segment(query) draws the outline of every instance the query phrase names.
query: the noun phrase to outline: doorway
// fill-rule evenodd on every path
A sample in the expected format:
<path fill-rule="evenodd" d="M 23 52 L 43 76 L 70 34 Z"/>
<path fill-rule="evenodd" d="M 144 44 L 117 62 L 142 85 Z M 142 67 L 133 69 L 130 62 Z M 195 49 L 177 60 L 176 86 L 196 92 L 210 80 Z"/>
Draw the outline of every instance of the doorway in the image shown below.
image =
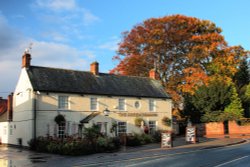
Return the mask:
<path fill-rule="evenodd" d="M 224 121 L 223 123 L 224 129 L 224 134 L 229 134 L 229 130 L 228 121 Z"/>

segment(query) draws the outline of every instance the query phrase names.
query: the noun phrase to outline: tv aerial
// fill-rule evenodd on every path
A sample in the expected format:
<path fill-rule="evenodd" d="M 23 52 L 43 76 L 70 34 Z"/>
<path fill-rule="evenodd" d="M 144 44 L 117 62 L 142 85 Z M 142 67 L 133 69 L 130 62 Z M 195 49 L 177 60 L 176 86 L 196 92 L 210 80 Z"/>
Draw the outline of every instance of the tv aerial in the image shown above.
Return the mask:
<path fill-rule="evenodd" d="M 28 47 L 28 48 L 25 49 L 25 53 L 31 53 L 33 43 L 30 43 Z"/>

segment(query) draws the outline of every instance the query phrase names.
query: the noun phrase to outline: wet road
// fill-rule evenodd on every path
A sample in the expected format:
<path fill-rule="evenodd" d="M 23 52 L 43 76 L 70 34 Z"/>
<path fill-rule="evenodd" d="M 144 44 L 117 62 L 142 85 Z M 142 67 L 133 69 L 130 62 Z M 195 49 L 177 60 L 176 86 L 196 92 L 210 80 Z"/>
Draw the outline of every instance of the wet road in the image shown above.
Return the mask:
<path fill-rule="evenodd" d="M 66 167 L 75 166 L 79 167 L 94 166 L 136 166 L 150 166 L 154 167 L 159 166 L 167 167 L 165 166 L 177 167 L 181 166 L 188 167 L 198 167 L 202 166 L 207 167 L 243 166 L 245 167 L 250 166 L 250 143 L 243 144 L 234 146 L 210 149 L 187 148 L 183 149 L 167 149 L 151 151 L 126 152 L 112 153 L 106 153 L 84 156 L 70 157 L 72 156 L 64 156 L 49 154 L 38 153 L 23 149 L 0 147 L 0 167 L 41 167 L 45 166 L 47 167 L 54 166 Z"/>

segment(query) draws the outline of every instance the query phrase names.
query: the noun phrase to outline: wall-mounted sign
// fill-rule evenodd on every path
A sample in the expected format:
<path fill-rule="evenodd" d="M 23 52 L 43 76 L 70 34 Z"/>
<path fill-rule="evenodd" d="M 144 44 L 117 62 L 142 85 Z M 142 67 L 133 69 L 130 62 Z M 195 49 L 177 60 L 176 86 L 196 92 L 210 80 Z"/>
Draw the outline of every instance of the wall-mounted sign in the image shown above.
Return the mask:
<path fill-rule="evenodd" d="M 187 127 L 186 128 L 186 142 L 192 143 L 196 143 L 196 127 L 194 126 L 189 126 Z"/>
<path fill-rule="evenodd" d="M 168 148 L 172 147 L 172 140 L 171 133 L 162 133 L 161 136 L 161 148 Z"/>
<path fill-rule="evenodd" d="M 153 117 L 151 116 L 155 117 L 159 115 L 156 113 L 119 113 L 119 116 L 126 117 Z"/>

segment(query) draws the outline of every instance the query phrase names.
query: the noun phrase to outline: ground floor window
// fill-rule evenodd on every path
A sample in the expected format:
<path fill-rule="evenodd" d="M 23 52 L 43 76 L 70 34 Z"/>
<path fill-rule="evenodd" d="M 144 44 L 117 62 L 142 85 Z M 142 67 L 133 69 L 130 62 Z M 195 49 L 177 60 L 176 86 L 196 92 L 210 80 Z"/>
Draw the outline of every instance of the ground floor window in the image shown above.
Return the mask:
<path fill-rule="evenodd" d="M 64 138 L 65 134 L 65 123 L 60 123 L 58 126 L 58 137 L 60 138 Z"/>
<path fill-rule="evenodd" d="M 6 135 L 7 135 L 7 126 L 4 126 L 3 130 L 3 134 Z"/>
<path fill-rule="evenodd" d="M 13 127 L 14 126 L 10 125 L 9 130 L 9 135 L 13 135 Z"/>
<path fill-rule="evenodd" d="M 118 122 L 117 125 L 117 129 L 118 135 L 123 133 L 127 133 L 127 123 L 125 122 Z"/>
<path fill-rule="evenodd" d="M 154 134 L 156 131 L 156 121 L 150 121 L 148 122 L 149 126 L 149 132 L 150 134 Z"/>

